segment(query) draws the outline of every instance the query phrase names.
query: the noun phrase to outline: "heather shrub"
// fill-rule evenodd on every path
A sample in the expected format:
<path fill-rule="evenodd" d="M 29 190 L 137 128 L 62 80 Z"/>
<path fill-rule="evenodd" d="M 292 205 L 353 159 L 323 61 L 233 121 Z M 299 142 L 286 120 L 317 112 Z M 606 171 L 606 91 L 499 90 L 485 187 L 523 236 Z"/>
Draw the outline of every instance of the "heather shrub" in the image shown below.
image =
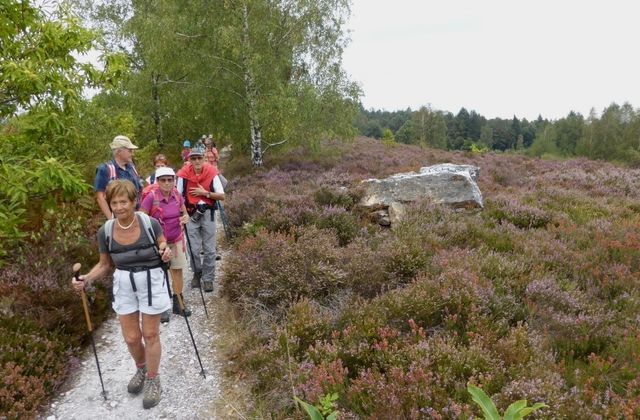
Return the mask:
<path fill-rule="evenodd" d="M 0 321 L 0 362 L 2 377 L 0 384 L 0 413 L 10 418 L 33 417 L 46 397 L 52 393 L 62 382 L 66 374 L 66 366 L 68 354 L 64 342 L 54 333 L 47 332 L 34 323 L 21 316 L 15 316 L 9 317 L 3 316 Z"/>
<path fill-rule="evenodd" d="M 251 378 L 254 391 L 271 417 L 295 417 L 291 387 L 301 399 L 320 407 L 329 397 L 342 418 L 468 418 L 479 415 L 466 390 L 469 383 L 482 387 L 502 412 L 514 401 L 545 402 L 549 407 L 533 414 L 533 418 L 636 418 L 640 412 L 638 333 L 640 264 L 639 215 L 640 181 L 636 173 L 609 164 L 584 160 L 544 161 L 513 154 L 464 154 L 402 146 L 387 148 L 378 142 L 356 139 L 353 145 L 339 145 L 341 161 L 320 161 L 295 152 L 296 162 L 278 161 L 278 165 L 242 178 L 229 207 L 237 206 L 240 214 L 234 226 L 250 226 L 237 242 L 223 281 L 225 290 L 242 312 L 248 336 L 241 343 L 238 367 Z M 362 179 L 415 170 L 421 166 L 444 162 L 475 164 L 482 168 L 479 183 L 487 207 L 471 214 L 424 201 L 408 205 L 405 219 L 390 229 L 364 225 L 355 205 L 359 198 L 341 187 L 355 185 Z M 232 203 L 238 197 L 255 204 Z"/>
<path fill-rule="evenodd" d="M 341 250 L 341 256 L 343 267 L 346 273 L 346 280 L 348 285 L 357 295 L 368 298 L 373 297 L 386 290 L 392 288 L 384 268 L 385 266 L 384 253 L 376 243 L 372 244 L 372 240 L 368 238 L 358 237 Z"/>
<path fill-rule="evenodd" d="M 243 301 L 256 302 L 269 308 L 280 311 L 302 298 L 310 298 L 321 299 L 326 298 L 341 287 L 345 281 L 345 273 L 339 265 L 339 254 L 335 237 L 332 233 L 311 226 L 297 228 L 293 235 L 261 231 L 254 237 L 246 238 L 239 244 L 237 252 L 229 258 L 225 270 L 225 276 L 223 280 L 224 293 L 233 301 Z"/>
<path fill-rule="evenodd" d="M 321 213 L 316 216 L 315 225 L 322 229 L 330 229 L 334 231 L 337 237 L 340 246 L 345 246 L 357 236 L 360 230 L 360 224 L 356 216 L 342 208 L 327 206 L 328 207 L 323 207 Z"/>
<path fill-rule="evenodd" d="M 320 206 L 328 206 L 341 207 L 348 210 L 354 205 L 354 198 L 345 187 L 341 188 L 337 190 L 324 186 L 315 191 L 314 196 L 315 202 Z"/>
<path fill-rule="evenodd" d="M 523 229 L 532 229 L 545 227 L 552 219 L 551 215 L 544 211 L 537 208 L 521 204 L 514 201 L 502 197 L 493 201 L 488 200 L 486 204 L 487 208 L 487 213 L 501 223 L 505 220 L 517 227 Z"/>
<path fill-rule="evenodd" d="M 601 303 L 577 289 L 562 290 L 553 278 L 545 278 L 533 282 L 528 286 L 525 293 L 529 303 L 532 325 L 544 331 L 552 341 L 555 349 L 561 354 L 577 357 L 585 357 L 592 353 L 597 353 L 603 350 L 610 341 L 615 333 L 615 325 L 612 316 Z"/>

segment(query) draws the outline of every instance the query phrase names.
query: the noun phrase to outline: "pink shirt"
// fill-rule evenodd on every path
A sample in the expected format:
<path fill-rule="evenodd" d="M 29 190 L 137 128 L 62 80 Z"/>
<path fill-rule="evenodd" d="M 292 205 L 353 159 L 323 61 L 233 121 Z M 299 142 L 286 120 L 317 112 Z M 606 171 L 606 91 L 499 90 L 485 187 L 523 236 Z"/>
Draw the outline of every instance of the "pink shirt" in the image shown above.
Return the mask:
<path fill-rule="evenodd" d="M 141 209 L 148 213 L 149 215 L 158 219 L 163 229 L 165 237 L 168 243 L 175 243 L 182 240 L 182 231 L 179 218 L 181 217 L 180 210 L 184 203 L 184 199 L 176 190 L 169 195 L 168 199 L 163 196 L 159 189 L 157 191 L 150 193 L 146 196 L 141 204 Z M 161 197 L 158 208 L 151 212 L 153 206 L 154 196 Z"/>

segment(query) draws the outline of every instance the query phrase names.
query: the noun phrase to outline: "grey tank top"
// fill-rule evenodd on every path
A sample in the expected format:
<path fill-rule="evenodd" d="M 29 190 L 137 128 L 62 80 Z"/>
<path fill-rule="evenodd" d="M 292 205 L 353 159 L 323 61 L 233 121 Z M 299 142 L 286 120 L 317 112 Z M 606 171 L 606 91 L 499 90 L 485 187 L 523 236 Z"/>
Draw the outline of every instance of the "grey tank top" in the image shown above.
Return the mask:
<path fill-rule="evenodd" d="M 158 266 L 161 262 L 155 247 L 149 247 L 150 243 L 149 239 L 146 233 L 140 230 L 140 235 L 134 243 L 129 245 L 122 245 L 112 238 L 112 243 L 110 256 L 113 262 L 116 266 L 121 268 L 146 267 L 151 267 Z M 97 236 L 100 253 L 108 253 L 108 246 L 105 231 L 105 224 L 98 231 Z M 151 224 L 156 237 L 163 235 L 162 229 L 157 219 L 151 218 Z M 141 219 L 138 217 L 139 226 L 143 227 Z"/>

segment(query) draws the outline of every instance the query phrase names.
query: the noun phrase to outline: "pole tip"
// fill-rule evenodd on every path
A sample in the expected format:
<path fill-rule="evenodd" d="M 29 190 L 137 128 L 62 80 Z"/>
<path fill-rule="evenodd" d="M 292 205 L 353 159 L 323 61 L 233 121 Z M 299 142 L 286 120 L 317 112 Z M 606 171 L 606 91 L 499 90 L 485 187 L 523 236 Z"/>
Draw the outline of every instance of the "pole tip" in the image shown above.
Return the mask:
<path fill-rule="evenodd" d="M 73 266 L 73 272 L 78 272 L 81 268 L 81 263 L 75 263 Z"/>

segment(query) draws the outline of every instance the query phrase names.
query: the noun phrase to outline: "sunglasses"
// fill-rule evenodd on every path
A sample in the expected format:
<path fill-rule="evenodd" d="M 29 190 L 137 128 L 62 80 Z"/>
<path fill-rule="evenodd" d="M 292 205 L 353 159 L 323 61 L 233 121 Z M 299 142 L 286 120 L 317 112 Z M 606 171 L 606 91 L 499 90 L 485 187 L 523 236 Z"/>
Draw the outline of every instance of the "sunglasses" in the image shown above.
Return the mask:
<path fill-rule="evenodd" d="M 194 157 L 190 157 L 189 160 L 203 160 L 203 157 L 201 156 L 192 156 Z"/>
<path fill-rule="evenodd" d="M 172 177 L 162 177 L 157 179 L 158 182 L 173 182 L 174 180 L 174 178 Z"/>

